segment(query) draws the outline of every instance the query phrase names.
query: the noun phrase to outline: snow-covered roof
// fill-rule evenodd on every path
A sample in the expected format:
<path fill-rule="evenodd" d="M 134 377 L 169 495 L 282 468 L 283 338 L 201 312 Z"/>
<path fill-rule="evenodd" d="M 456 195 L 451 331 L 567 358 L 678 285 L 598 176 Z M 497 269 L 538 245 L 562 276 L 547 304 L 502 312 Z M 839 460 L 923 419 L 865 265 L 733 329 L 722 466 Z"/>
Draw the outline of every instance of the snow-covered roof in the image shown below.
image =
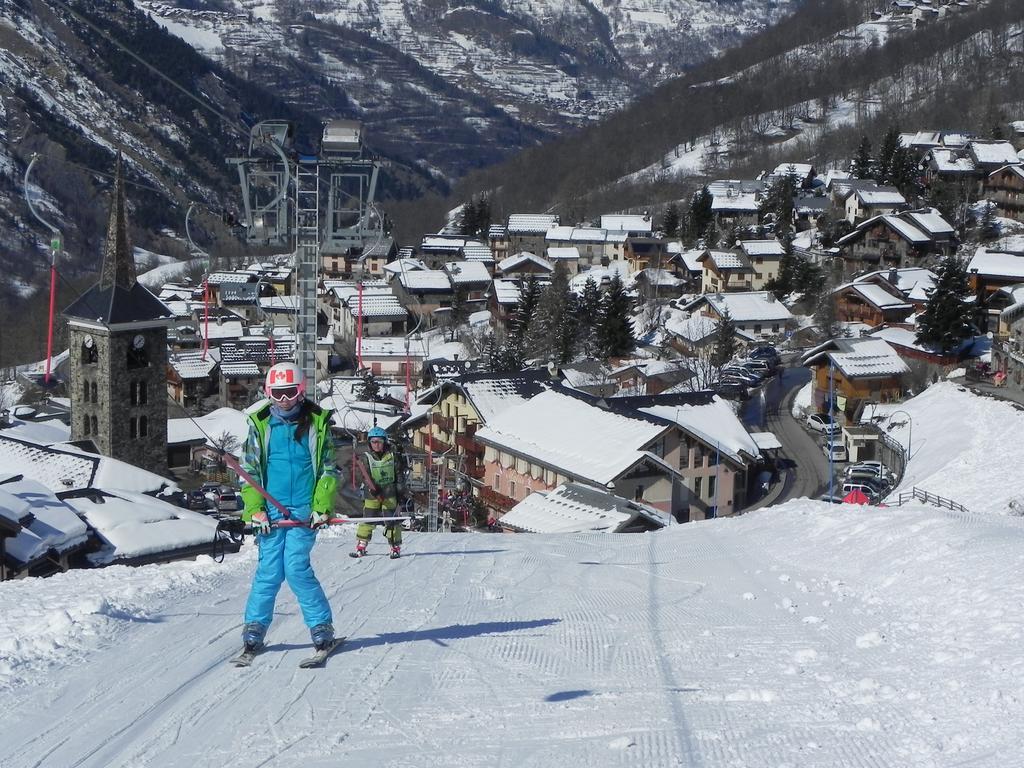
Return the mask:
<path fill-rule="evenodd" d="M 987 277 L 998 277 L 1024 280 L 1024 257 L 1009 253 L 989 250 L 981 245 L 975 252 L 967 267 L 969 273 L 976 269 L 980 275 Z"/>
<path fill-rule="evenodd" d="M 707 250 L 699 260 L 710 260 L 718 270 L 729 269 L 750 269 L 750 263 L 738 254 L 729 251 Z"/>
<path fill-rule="evenodd" d="M 483 262 L 479 261 L 456 261 L 444 264 L 444 271 L 448 273 L 452 284 L 459 285 L 482 283 L 486 284 L 491 281 L 491 276 Z"/>
<path fill-rule="evenodd" d="M 404 357 L 406 353 L 406 347 L 407 341 L 405 337 L 376 336 L 372 337 L 363 337 L 361 341 L 361 353 L 363 357 Z M 411 358 L 422 360 L 427 356 L 425 339 L 409 338 L 408 343 L 408 353 Z"/>
<path fill-rule="evenodd" d="M 688 313 L 673 311 L 664 323 L 667 331 L 683 339 L 692 343 L 698 342 L 714 334 L 718 324 L 716 320 L 705 315 L 693 314 L 685 317 Z"/>
<path fill-rule="evenodd" d="M 877 283 L 871 282 L 853 282 L 844 287 L 854 290 L 864 299 L 877 308 L 882 310 L 889 309 L 910 309 L 913 305 L 907 302 L 901 297 L 896 297 Z"/>
<path fill-rule="evenodd" d="M 553 226 L 558 225 L 559 219 L 558 215 L 538 214 L 511 214 L 508 219 L 507 230 L 508 234 L 544 234 Z"/>
<path fill-rule="evenodd" d="M 239 361 L 237 362 L 222 362 L 221 367 L 221 377 L 226 378 L 251 377 L 257 377 L 261 375 L 260 368 L 256 362 Z"/>
<path fill-rule="evenodd" d="M 954 150 L 946 149 L 933 149 L 931 152 L 931 159 L 937 171 L 941 173 L 953 173 L 970 174 L 976 171 L 975 161 L 970 157 Z"/>
<path fill-rule="evenodd" d="M 917 228 L 933 236 L 944 235 L 952 235 L 955 231 L 954 227 L 945 219 L 937 209 L 932 208 L 926 211 L 916 211 L 906 212 L 903 216 L 910 219 Z"/>
<path fill-rule="evenodd" d="M 689 272 L 699 272 L 703 269 L 699 258 L 705 253 L 705 249 L 697 249 L 681 250 L 678 251 L 678 257 Z"/>
<path fill-rule="evenodd" d="M 705 301 L 721 316 L 726 309 L 735 323 L 747 323 L 755 321 L 789 321 L 793 316 L 783 303 L 777 300 L 774 295 L 767 291 L 757 291 L 755 292 L 736 292 L 717 294 L 705 294 L 696 298 L 684 308 L 689 309 Z"/>
<path fill-rule="evenodd" d="M 405 318 L 408 313 L 406 309 L 393 293 L 374 292 L 372 293 L 364 293 L 361 302 L 362 315 L 364 318 L 377 319 L 391 318 L 397 320 Z M 350 314 L 354 317 L 358 317 L 360 313 L 360 299 L 350 297 L 348 301 L 348 307 Z"/>
<path fill-rule="evenodd" d="M 217 339 L 239 338 L 244 335 L 245 329 L 242 321 L 236 321 L 230 320 L 220 322 L 200 323 L 198 330 L 198 334 L 200 338 Z"/>
<path fill-rule="evenodd" d="M 665 425 L 603 409 L 575 397 L 555 391 L 547 391 L 498 415 L 475 435 L 480 441 L 553 467 L 574 479 L 581 479 L 606 485 L 646 456 L 644 448 L 666 430 Z"/>
<path fill-rule="evenodd" d="M 666 525 L 668 521 L 664 514 L 651 507 L 613 495 L 604 490 L 577 483 L 565 483 L 549 491 L 535 491 L 501 517 L 501 526 L 534 533 L 571 533 L 616 532 L 641 517 L 658 527 Z"/>
<path fill-rule="evenodd" d="M 775 434 L 771 432 L 751 432 L 750 436 L 760 451 L 773 450 L 779 449 L 783 447 L 781 442 Z"/>
<path fill-rule="evenodd" d="M 880 187 L 872 189 L 858 189 L 854 190 L 854 194 L 863 206 L 897 206 L 906 204 L 906 200 L 902 194 L 894 187 Z"/>
<path fill-rule="evenodd" d="M 740 244 L 743 251 L 748 257 L 769 256 L 781 256 L 785 254 L 785 247 L 777 240 L 772 239 L 768 240 L 743 240 Z"/>
<path fill-rule="evenodd" d="M 421 250 L 438 250 L 456 253 L 462 249 L 466 242 L 464 238 L 460 237 L 456 237 L 433 235 L 427 235 L 422 238 L 420 246 Z"/>
<path fill-rule="evenodd" d="M 983 141 L 975 140 L 970 142 L 969 150 L 977 163 L 985 165 L 997 165 L 1001 166 L 1018 162 L 1017 151 L 1009 141 Z"/>
<path fill-rule="evenodd" d="M 646 233 L 649 234 L 653 231 L 653 223 L 652 219 L 649 215 L 637 214 L 630 214 L 628 215 L 602 215 L 600 221 L 600 228 L 604 230 L 612 230 L 630 232 L 640 234 Z"/>
<path fill-rule="evenodd" d="M 467 261 L 477 261 L 486 263 L 494 261 L 493 255 L 489 246 L 480 242 L 472 241 L 467 241 L 462 250 L 462 254 Z"/>
<path fill-rule="evenodd" d="M 719 194 L 714 196 L 712 202 L 712 211 L 730 211 L 755 212 L 759 210 L 759 205 L 756 193 L 736 193 L 731 195 L 727 194 Z"/>
<path fill-rule="evenodd" d="M 217 363 L 210 355 L 206 355 L 206 360 L 201 352 L 183 352 L 171 356 L 168 362 L 182 380 L 204 379 L 209 377 Z"/>
<path fill-rule="evenodd" d="M 447 273 L 442 270 L 417 270 L 419 271 L 406 272 L 398 275 L 399 281 L 407 291 L 416 292 L 424 291 L 443 292 L 450 291 L 452 287 Z"/>
<path fill-rule="evenodd" d="M 122 491 L 108 491 L 94 499 L 86 497 L 70 498 L 67 503 L 81 514 L 98 535 L 104 546 L 98 551 L 89 555 L 89 560 L 98 566 L 166 552 L 210 545 L 215 537 L 218 521 L 204 514 L 181 508 L 145 494 Z"/>
<path fill-rule="evenodd" d="M 885 215 L 881 218 L 895 231 L 905 239 L 912 243 L 926 243 L 931 242 L 932 237 L 904 219 L 893 215 Z"/>
<path fill-rule="evenodd" d="M 520 287 L 518 281 L 510 279 L 505 279 L 497 278 L 493 280 L 492 288 L 495 299 L 499 305 L 514 305 L 518 303 L 520 296 Z"/>
<path fill-rule="evenodd" d="M 885 378 L 901 375 L 910 371 L 907 365 L 889 343 L 880 338 L 865 337 L 857 339 L 835 339 L 818 346 L 805 354 L 801 361 L 802 365 L 810 366 L 815 363 L 821 363 L 827 358 L 848 378 Z"/>
<path fill-rule="evenodd" d="M 805 163 L 782 163 L 775 168 L 771 175 L 778 177 L 794 174 L 801 179 L 806 178 L 813 170 L 813 165 Z"/>
<path fill-rule="evenodd" d="M 253 280 L 253 276 L 250 272 L 215 272 L 208 275 L 205 281 L 210 285 L 219 285 L 223 283 L 245 283 Z"/>
<path fill-rule="evenodd" d="M 929 269 L 918 267 L 906 268 L 875 271 L 855 278 L 854 283 L 868 282 L 882 278 L 891 283 L 909 298 L 915 298 L 909 294 L 916 292 L 929 292 L 937 279 L 937 275 Z"/>
<path fill-rule="evenodd" d="M 678 424 L 683 430 L 699 439 L 710 448 L 718 450 L 738 464 L 745 465 L 760 454 L 758 447 L 729 403 L 716 395 L 709 404 L 658 405 L 641 407 L 641 411 Z"/>
<path fill-rule="evenodd" d="M 548 247 L 546 253 L 547 259 L 554 261 L 563 260 L 578 261 L 580 257 L 579 248 L 574 246 L 567 247 Z"/>
<path fill-rule="evenodd" d="M 220 407 L 209 413 L 197 417 L 168 419 L 167 436 L 167 444 L 186 443 L 201 440 L 212 447 L 227 447 L 222 443 L 215 445 L 226 433 L 235 438 L 236 444 L 229 452 L 238 457 L 248 432 L 248 421 L 244 412 L 229 407 Z"/>
<path fill-rule="evenodd" d="M 553 271 L 554 267 L 550 262 L 530 252 L 523 251 L 508 257 L 497 264 L 497 270 L 502 273 L 506 273 L 523 267 L 528 264 L 532 264 L 540 267 L 546 271 Z"/>
<path fill-rule="evenodd" d="M 552 381 L 545 371 L 528 370 L 520 372 L 501 374 L 471 374 L 453 382 L 464 394 L 470 402 L 483 423 L 488 423 L 500 414 L 511 408 L 524 403 L 552 386 Z"/>
<path fill-rule="evenodd" d="M 900 143 L 903 147 L 910 148 L 912 147 L 919 148 L 942 146 L 942 133 L 938 131 L 921 130 L 916 132 L 902 133 L 899 134 Z"/>
<path fill-rule="evenodd" d="M 30 564 L 46 556 L 51 550 L 62 554 L 86 544 L 88 540 L 88 528 L 69 505 L 55 496 L 52 489 L 36 480 L 27 477 L 0 484 L 0 508 L 24 510 L 25 506 L 34 519 L 15 536 L 4 541 L 6 554 L 23 566 Z"/>
<path fill-rule="evenodd" d="M 400 258 L 384 265 L 383 270 L 390 274 L 396 275 L 419 270 L 428 270 L 427 266 L 422 260 L 411 258 Z"/>

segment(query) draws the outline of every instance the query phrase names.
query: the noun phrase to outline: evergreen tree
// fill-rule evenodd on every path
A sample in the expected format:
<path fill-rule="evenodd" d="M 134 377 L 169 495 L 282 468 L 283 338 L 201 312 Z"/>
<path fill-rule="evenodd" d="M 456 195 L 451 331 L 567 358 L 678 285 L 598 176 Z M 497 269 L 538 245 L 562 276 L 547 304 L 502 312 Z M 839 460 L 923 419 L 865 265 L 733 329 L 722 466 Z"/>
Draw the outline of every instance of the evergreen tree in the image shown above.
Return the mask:
<path fill-rule="evenodd" d="M 859 145 L 851 167 L 851 173 L 854 178 L 861 179 L 872 178 L 873 162 L 871 155 L 872 145 L 867 135 L 863 136 Z"/>
<path fill-rule="evenodd" d="M 759 205 L 759 216 L 763 219 L 770 214 L 775 222 L 775 233 L 781 238 L 786 236 L 792 231 L 795 207 L 794 200 L 796 189 L 793 176 L 788 174 L 774 179 L 768 187 Z"/>
<path fill-rule="evenodd" d="M 677 236 L 680 230 L 681 218 L 679 208 L 675 202 L 672 202 L 667 205 L 663 216 L 662 229 L 665 236 L 671 238 Z"/>
<path fill-rule="evenodd" d="M 635 348 L 636 342 L 631 321 L 633 304 L 617 272 L 613 277 L 603 298 L 600 323 L 598 330 L 599 353 L 601 358 L 620 357 L 630 354 Z"/>
<path fill-rule="evenodd" d="M 884 135 L 880 145 L 879 152 L 875 166 L 875 178 L 878 184 L 892 184 L 894 162 L 901 147 L 899 135 L 899 127 L 892 123 Z"/>
<path fill-rule="evenodd" d="M 373 374 L 368 371 L 363 373 L 362 380 L 356 390 L 356 395 L 359 400 L 365 402 L 376 402 L 381 399 L 380 392 L 380 385 Z"/>
<path fill-rule="evenodd" d="M 468 297 L 466 289 L 462 287 L 456 287 L 453 293 L 447 321 L 449 336 L 449 341 L 454 341 L 459 327 L 468 321 L 469 313 Z"/>
<path fill-rule="evenodd" d="M 533 274 L 528 274 L 520 286 L 520 297 L 509 321 L 507 334 L 497 356 L 499 366 L 496 370 L 509 371 L 522 370 L 528 355 L 528 342 L 530 338 L 530 332 L 540 298 L 540 288 Z"/>
<path fill-rule="evenodd" d="M 973 333 L 973 304 L 966 300 L 970 293 L 965 262 L 955 255 L 949 255 L 938 265 L 935 286 L 930 294 L 924 311 L 919 318 L 916 339 L 920 343 L 939 347 L 945 353 L 949 353 Z"/>
<path fill-rule="evenodd" d="M 692 241 L 702 237 L 707 237 L 706 233 L 709 226 L 713 224 L 714 218 L 712 209 L 713 197 L 705 184 L 699 191 L 695 193 L 691 201 L 688 219 L 688 237 Z"/>
<path fill-rule="evenodd" d="M 995 239 L 999 236 L 999 228 L 996 218 L 996 205 L 986 199 L 981 202 L 984 207 L 982 214 L 978 222 L 978 236 L 981 241 L 986 242 Z"/>
<path fill-rule="evenodd" d="M 712 361 L 714 366 L 719 369 L 735 357 L 738 347 L 736 327 L 728 308 L 725 308 L 715 327 L 714 336 L 714 349 L 712 355 Z"/>
<path fill-rule="evenodd" d="M 575 297 L 570 289 L 568 275 L 563 264 L 558 263 L 552 277 L 552 281 L 542 292 L 538 302 L 536 316 L 531 326 L 529 344 L 530 355 L 564 364 L 572 360 L 575 352 L 577 336 L 577 310 Z"/>
<path fill-rule="evenodd" d="M 578 302 L 577 321 L 577 334 L 578 348 L 588 357 L 595 357 L 599 352 L 598 336 L 597 332 L 600 322 L 602 306 L 602 296 L 599 288 L 593 277 L 587 277 Z"/>

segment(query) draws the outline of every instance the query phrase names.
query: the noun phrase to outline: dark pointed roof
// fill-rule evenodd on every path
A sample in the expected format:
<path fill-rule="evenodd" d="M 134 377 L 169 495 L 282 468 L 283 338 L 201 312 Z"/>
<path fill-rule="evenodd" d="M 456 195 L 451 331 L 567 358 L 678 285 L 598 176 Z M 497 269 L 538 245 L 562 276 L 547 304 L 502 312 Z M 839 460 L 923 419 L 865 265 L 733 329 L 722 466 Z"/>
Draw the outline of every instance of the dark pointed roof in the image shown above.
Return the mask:
<path fill-rule="evenodd" d="M 173 312 L 161 301 L 137 281 L 133 252 L 129 237 L 121 155 L 118 152 L 115 171 L 115 181 L 99 283 L 93 286 L 63 311 L 66 317 L 99 321 L 106 325 L 150 321 L 173 316 Z"/>

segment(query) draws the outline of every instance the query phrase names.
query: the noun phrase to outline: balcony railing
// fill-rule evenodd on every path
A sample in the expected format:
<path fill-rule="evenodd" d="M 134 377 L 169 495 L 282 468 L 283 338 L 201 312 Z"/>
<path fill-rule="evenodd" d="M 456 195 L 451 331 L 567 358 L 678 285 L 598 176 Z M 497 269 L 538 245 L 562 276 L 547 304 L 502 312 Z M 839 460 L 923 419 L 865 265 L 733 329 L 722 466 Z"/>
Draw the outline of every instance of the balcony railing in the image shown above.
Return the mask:
<path fill-rule="evenodd" d="M 440 429 L 449 433 L 453 431 L 454 421 L 452 417 L 433 415 L 429 421 Z"/>
<path fill-rule="evenodd" d="M 480 488 L 480 498 L 486 504 L 502 512 L 506 512 L 512 509 L 517 503 L 514 499 L 501 494 L 489 487 Z"/>

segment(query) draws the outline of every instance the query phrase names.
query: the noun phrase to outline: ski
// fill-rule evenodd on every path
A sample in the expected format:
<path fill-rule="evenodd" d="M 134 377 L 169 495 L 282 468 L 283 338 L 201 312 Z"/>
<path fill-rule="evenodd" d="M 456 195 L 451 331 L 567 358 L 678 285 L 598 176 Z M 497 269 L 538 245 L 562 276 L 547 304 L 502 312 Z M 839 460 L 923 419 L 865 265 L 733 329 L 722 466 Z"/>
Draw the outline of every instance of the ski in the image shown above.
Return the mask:
<path fill-rule="evenodd" d="M 342 645 L 346 638 L 341 637 L 334 640 L 324 649 L 316 652 L 311 656 L 300 661 L 299 668 L 319 668 L 324 666 L 327 659 L 338 647 Z"/>
<path fill-rule="evenodd" d="M 242 652 L 237 656 L 231 659 L 230 662 L 234 667 L 246 667 L 250 666 L 255 657 L 261 653 L 263 648 L 252 650 L 243 648 Z"/>
<path fill-rule="evenodd" d="M 359 553 L 361 552 L 349 552 L 349 557 L 354 558 L 359 558 L 364 557 L 366 553 L 365 552 Z"/>

